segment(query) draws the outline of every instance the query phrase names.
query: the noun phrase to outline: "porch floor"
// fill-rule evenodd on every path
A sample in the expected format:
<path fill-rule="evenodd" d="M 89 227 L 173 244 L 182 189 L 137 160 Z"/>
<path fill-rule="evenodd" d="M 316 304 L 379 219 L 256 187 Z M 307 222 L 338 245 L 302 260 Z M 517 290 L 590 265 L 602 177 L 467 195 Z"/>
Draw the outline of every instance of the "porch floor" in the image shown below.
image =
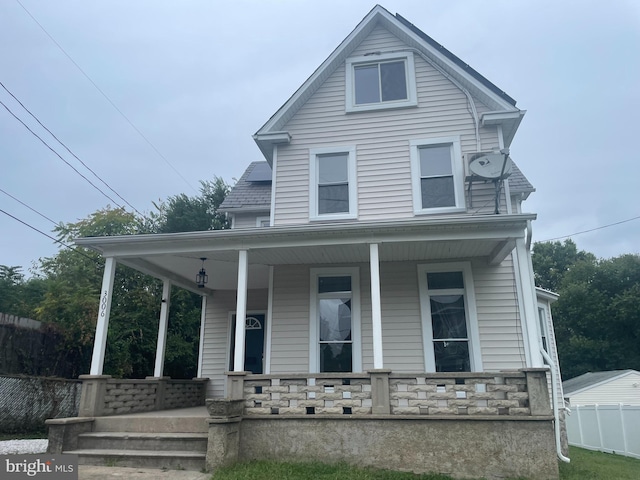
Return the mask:
<path fill-rule="evenodd" d="M 117 415 L 113 415 L 103 418 L 131 418 L 146 417 L 144 418 L 153 417 L 201 417 L 205 418 L 209 416 L 205 406 L 200 406 L 196 407 L 182 408 L 145 412 Z"/>

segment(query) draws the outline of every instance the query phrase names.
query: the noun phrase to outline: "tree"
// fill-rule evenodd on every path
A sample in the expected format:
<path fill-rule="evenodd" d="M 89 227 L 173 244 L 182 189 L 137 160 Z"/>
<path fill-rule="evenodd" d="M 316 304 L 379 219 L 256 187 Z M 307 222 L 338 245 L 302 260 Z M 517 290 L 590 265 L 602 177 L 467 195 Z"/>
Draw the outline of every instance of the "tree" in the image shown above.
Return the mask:
<path fill-rule="evenodd" d="M 560 361 L 564 378 L 571 378 L 586 372 L 632 368 L 640 370 L 640 255 L 628 255 L 598 260 L 590 253 L 578 251 L 573 242 L 565 241 L 563 245 L 559 243 L 535 244 L 533 260 L 536 277 L 543 287 L 555 290 L 560 296 L 558 301 L 552 305 Z"/>
<path fill-rule="evenodd" d="M 155 217 L 158 233 L 165 233 L 216 230 L 229 228 L 229 223 L 225 215 L 217 210 L 231 188 L 221 178 L 215 176 L 213 181 L 201 181 L 200 196 L 190 197 L 184 194 L 169 197 L 167 201 L 155 205 L 158 211 Z"/>
<path fill-rule="evenodd" d="M 562 243 L 558 241 L 554 242 L 542 242 L 535 243 L 533 247 L 532 258 L 534 273 L 535 285 L 551 291 L 557 292 L 560 287 L 560 284 L 566 273 L 578 262 L 595 262 L 596 258 L 593 254 L 583 251 L 578 251 L 576 244 L 569 238 Z"/>

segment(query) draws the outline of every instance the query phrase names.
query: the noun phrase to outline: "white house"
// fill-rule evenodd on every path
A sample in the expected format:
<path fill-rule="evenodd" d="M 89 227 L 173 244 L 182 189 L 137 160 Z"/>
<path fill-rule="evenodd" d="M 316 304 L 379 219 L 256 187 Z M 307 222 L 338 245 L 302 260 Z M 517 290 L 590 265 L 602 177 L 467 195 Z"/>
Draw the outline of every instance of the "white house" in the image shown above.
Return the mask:
<path fill-rule="evenodd" d="M 533 213 L 525 213 L 523 202 L 534 189 L 510 157 L 509 148 L 524 115 L 514 99 L 401 16 L 376 6 L 274 115 L 253 136 L 266 161 L 252 163 L 221 207 L 232 217 L 232 230 L 78 239 L 76 244 L 102 252 L 106 262 L 93 358 L 81 415 L 93 417 L 156 409 L 164 400 L 121 401 L 115 380 L 102 375 L 115 264 L 120 263 L 163 280 L 166 300 L 173 285 L 202 294 L 203 308 L 198 374 L 209 398 L 241 403 L 234 415 L 217 410 L 209 427 L 208 466 L 236 459 L 268 458 L 340 460 L 388 468 L 447 472 L 457 476 L 515 476 L 557 479 L 556 447 L 558 436 L 557 405 L 549 405 L 547 388 L 548 362 L 557 373 L 557 356 L 549 322 L 541 324 L 530 256 Z M 169 386 L 162 378 L 168 302 L 163 302 L 155 370 L 148 382 L 159 392 Z M 202 267 L 209 278 L 198 285 L 193 280 Z M 224 442 L 226 454 L 215 453 L 213 443 Z"/>
<path fill-rule="evenodd" d="M 612 404 L 640 405 L 640 372 L 630 369 L 622 370 L 595 372 L 589 372 L 569 380 L 563 381 L 564 398 L 572 407 L 577 405 Z"/>

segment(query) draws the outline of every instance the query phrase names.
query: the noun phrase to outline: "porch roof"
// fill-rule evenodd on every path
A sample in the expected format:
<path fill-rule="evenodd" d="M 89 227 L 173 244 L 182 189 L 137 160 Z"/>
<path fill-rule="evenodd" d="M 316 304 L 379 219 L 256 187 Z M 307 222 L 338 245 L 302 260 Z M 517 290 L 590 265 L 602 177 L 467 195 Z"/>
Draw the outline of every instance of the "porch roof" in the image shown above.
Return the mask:
<path fill-rule="evenodd" d="M 315 265 L 365 263 L 369 261 L 369 243 L 380 243 L 380 261 L 428 261 L 448 259 L 483 258 L 490 263 L 499 263 L 512 251 L 516 238 L 523 238 L 527 223 L 537 217 L 533 214 L 514 214 L 510 215 L 449 216 L 370 222 L 332 223 L 163 234 L 90 237 L 76 239 L 75 244 L 98 251 L 105 257 L 113 257 L 119 262 L 155 277 L 166 279 L 177 285 L 206 295 L 215 290 L 236 289 L 238 250 L 249 251 L 249 288 L 265 288 L 268 284 L 268 267 L 272 265 L 310 264 Z M 201 258 L 207 258 L 205 265 L 210 279 L 207 289 L 195 289 L 194 277 L 201 266 Z"/>

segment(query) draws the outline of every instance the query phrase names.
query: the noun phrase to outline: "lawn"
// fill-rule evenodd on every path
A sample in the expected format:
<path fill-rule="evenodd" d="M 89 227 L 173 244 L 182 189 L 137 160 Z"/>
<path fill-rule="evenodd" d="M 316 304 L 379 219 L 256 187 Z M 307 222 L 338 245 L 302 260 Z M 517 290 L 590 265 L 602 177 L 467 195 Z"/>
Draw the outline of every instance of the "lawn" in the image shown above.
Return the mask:
<path fill-rule="evenodd" d="M 241 464 L 219 470 L 212 476 L 213 480 L 374 480 L 450 480 L 449 476 L 429 474 L 420 475 L 382 470 L 358 468 L 343 464 L 331 465 L 319 463 L 286 463 L 263 461 Z M 560 463 L 560 480 L 640 480 L 640 460 L 622 456 L 590 451 L 574 447 L 570 447 L 571 464 Z"/>

